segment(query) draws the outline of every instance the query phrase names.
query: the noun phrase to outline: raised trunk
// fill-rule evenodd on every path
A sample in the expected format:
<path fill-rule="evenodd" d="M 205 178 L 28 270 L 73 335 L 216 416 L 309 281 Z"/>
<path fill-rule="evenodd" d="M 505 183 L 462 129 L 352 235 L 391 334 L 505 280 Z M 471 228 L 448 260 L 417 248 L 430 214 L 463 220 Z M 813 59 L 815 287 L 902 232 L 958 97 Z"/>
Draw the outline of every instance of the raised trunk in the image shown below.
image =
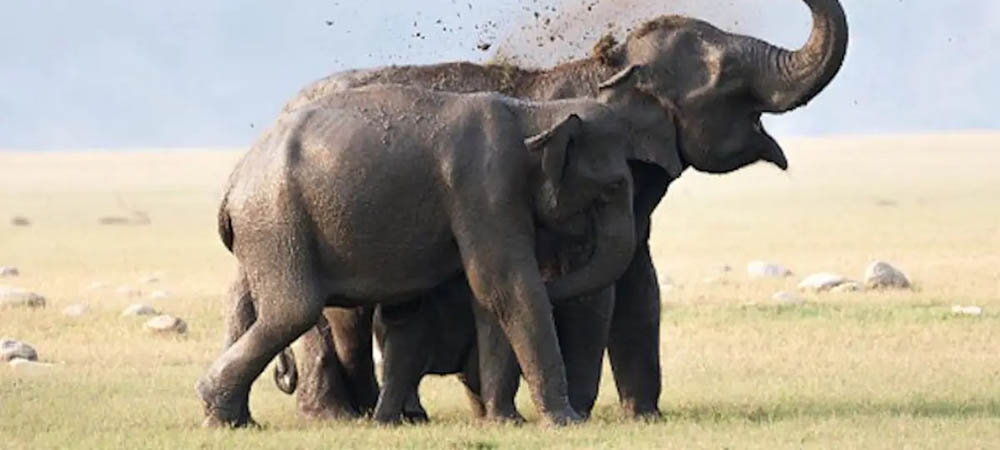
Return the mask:
<path fill-rule="evenodd" d="M 632 194 L 630 190 L 624 189 L 618 194 L 629 198 L 616 198 L 600 208 L 594 221 L 594 231 L 595 247 L 592 257 L 581 267 L 551 281 L 546 285 L 551 300 L 561 300 L 591 294 L 611 285 L 624 273 L 633 258 L 636 244 L 634 216 L 630 199 Z"/>
<path fill-rule="evenodd" d="M 803 47 L 795 51 L 789 51 L 752 38 L 744 38 L 747 50 L 748 64 L 757 69 L 753 82 L 754 88 L 763 104 L 762 109 L 768 112 L 782 112 L 794 109 L 808 102 L 827 86 L 839 70 L 845 56 L 848 40 L 848 28 L 845 15 L 840 2 L 836 0 L 804 0 L 812 11 L 813 27 L 809 39 Z"/>

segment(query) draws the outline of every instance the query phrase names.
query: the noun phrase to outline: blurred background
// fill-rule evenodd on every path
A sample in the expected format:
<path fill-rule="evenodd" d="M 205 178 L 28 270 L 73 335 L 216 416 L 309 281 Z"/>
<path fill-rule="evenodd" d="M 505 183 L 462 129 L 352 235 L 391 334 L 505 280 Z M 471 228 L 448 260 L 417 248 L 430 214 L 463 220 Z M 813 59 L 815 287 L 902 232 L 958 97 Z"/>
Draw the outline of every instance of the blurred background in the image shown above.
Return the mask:
<path fill-rule="evenodd" d="M 787 47 L 798 47 L 806 40 L 811 23 L 807 6 L 800 0 L 474 0 L 383 0 L 373 1 L 289 0 L 281 2 L 201 1 L 49 0 L 42 2 L 4 0 L 0 6 L 0 149 L 227 147 L 244 147 L 274 119 L 282 103 L 308 82 L 339 70 L 390 64 L 501 60 L 541 67 L 584 55 L 600 35 L 610 32 L 622 37 L 637 22 L 669 12 L 700 17 L 726 30 L 753 35 Z M 1000 65 L 1000 2 L 989 0 L 942 1 L 936 0 L 843 0 L 851 28 L 851 44 L 843 70 L 828 89 L 808 106 L 767 124 L 777 137 L 843 134 L 889 134 L 1000 128 L 998 69 Z"/>

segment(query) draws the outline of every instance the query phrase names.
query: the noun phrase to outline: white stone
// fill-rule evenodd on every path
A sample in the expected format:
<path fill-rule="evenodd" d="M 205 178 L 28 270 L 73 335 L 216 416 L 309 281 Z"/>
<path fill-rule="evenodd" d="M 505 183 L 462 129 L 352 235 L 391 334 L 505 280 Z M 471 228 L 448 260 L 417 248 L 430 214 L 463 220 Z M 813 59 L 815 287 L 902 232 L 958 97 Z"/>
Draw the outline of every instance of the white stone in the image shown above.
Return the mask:
<path fill-rule="evenodd" d="M 121 315 L 124 316 L 150 316 L 160 314 L 155 309 L 147 305 L 141 304 L 132 304 L 123 311 Z"/>
<path fill-rule="evenodd" d="M 817 273 L 808 276 L 798 284 L 798 288 L 803 290 L 822 291 L 827 291 L 849 281 L 844 277 L 838 274 L 832 273 Z"/>
<path fill-rule="evenodd" d="M 44 307 L 46 303 L 45 298 L 37 294 L 20 288 L 5 286 L 0 286 L 0 309 L 9 308 L 18 308 L 22 307 L 33 308 Z"/>
<path fill-rule="evenodd" d="M 753 261 L 747 264 L 747 272 L 750 277 L 755 278 L 781 278 L 790 276 L 793 274 L 790 270 L 779 264 L 762 261 Z"/>
<path fill-rule="evenodd" d="M 89 306 L 82 304 L 75 304 L 68 306 L 62 310 L 62 314 L 69 317 L 79 317 L 85 315 L 89 310 Z"/>
<path fill-rule="evenodd" d="M 164 314 L 165 315 L 159 315 L 150 319 L 144 324 L 144 328 L 149 331 L 159 333 L 169 333 L 184 334 L 187 330 L 187 325 L 182 319 L 172 316 Z"/>
<path fill-rule="evenodd" d="M 137 289 L 133 288 L 129 286 L 121 286 L 115 291 L 119 295 L 128 298 L 132 298 L 139 297 L 142 293 Z"/>
<path fill-rule="evenodd" d="M 957 314 L 964 315 L 968 315 L 979 316 L 983 314 L 983 308 L 979 306 L 968 306 L 954 305 L 952 308 L 952 313 Z"/>
<path fill-rule="evenodd" d="M 861 284 L 857 282 L 853 281 L 847 281 L 831 289 L 831 292 L 838 293 L 843 293 L 860 292 L 865 290 L 865 287 Z"/>
<path fill-rule="evenodd" d="M 9 364 L 11 368 L 19 372 L 26 373 L 42 373 L 53 367 L 55 365 L 48 363 L 42 363 L 21 358 L 17 358 L 10 360 Z"/>
<path fill-rule="evenodd" d="M 0 360 L 6 361 L 10 361 L 16 358 L 19 358 L 32 361 L 37 360 L 38 356 L 36 350 L 28 344 L 24 342 L 6 338 L 0 340 Z"/>
<path fill-rule="evenodd" d="M 886 262 L 882 261 L 873 261 L 867 268 L 864 275 L 865 284 L 870 288 L 899 288 L 901 289 L 910 287 L 910 282 L 903 272 Z"/>
<path fill-rule="evenodd" d="M 14 277 L 20 275 L 19 268 L 11 266 L 0 266 L 0 277 Z"/>
<path fill-rule="evenodd" d="M 153 300 L 164 300 L 170 298 L 170 296 L 168 292 L 162 290 L 158 290 L 151 293 L 150 292 L 149 298 Z"/>
<path fill-rule="evenodd" d="M 779 291 L 772 296 L 772 299 L 780 304 L 785 305 L 800 305 L 805 303 L 806 299 L 796 294 L 784 291 Z"/>

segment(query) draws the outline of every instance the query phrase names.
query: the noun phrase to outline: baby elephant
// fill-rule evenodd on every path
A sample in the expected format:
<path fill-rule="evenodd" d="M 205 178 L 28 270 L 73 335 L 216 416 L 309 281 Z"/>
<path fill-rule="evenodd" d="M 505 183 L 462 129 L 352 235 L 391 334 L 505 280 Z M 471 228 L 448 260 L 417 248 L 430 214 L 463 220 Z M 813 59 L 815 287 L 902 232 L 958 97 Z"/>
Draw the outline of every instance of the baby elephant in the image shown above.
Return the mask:
<path fill-rule="evenodd" d="M 337 93 L 305 109 L 282 117 L 246 154 L 232 173 L 219 213 L 220 235 L 240 263 L 227 314 L 227 348 L 196 385 L 204 404 L 207 425 L 243 426 L 252 423 L 248 406 L 250 386 L 276 354 L 317 322 L 324 306 L 352 307 L 404 303 L 463 273 L 479 308 L 495 318 L 511 345 L 542 418 L 557 425 L 581 419 L 568 402 L 565 369 L 557 342 L 550 300 L 577 296 L 607 286 L 626 269 L 635 248 L 632 186 L 626 158 L 629 153 L 628 127 L 612 111 L 593 99 L 529 103 L 494 94 L 452 94 L 384 84 Z M 576 271 L 544 283 L 535 254 L 535 236 L 540 229 L 592 242 L 592 257 Z"/>
<path fill-rule="evenodd" d="M 383 371 L 380 399 L 372 416 L 378 422 L 397 422 L 403 419 L 414 422 L 428 421 L 428 416 L 421 404 L 417 390 L 423 376 L 429 374 L 442 375 L 457 374 L 465 388 L 476 417 L 483 418 L 488 414 L 481 396 L 479 355 L 476 339 L 477 334 L 471 300 L 472 296 L 464 277 L 457 277 L 434 290 L 434 293 L 409 302 L 379 306 L 375 312 L 373 330 L 383 357 Z M 517 388 L 518 374 L 509 377 L 515 382 L 509 389 L 509 401 L 504 405 L 507 419 L 523 420 L 514 408 L 513 398 Z"/>

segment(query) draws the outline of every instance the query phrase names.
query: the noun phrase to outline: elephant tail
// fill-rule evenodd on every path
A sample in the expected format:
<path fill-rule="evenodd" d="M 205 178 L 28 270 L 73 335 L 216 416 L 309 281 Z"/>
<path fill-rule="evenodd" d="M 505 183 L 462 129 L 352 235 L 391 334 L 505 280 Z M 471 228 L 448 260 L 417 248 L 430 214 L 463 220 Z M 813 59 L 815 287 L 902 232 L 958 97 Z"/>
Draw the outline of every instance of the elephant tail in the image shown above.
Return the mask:
<path fill-rule="evenodd" d="M 274 369 L 274 377 L 275 383 L 279 390 L 291 396 L 295 391 L 297 386 L 298 375 L 294 352 L 289 346 L 276 356 L 276 363 Z"/>
<path fill-rule="evenodd" d="M 228 209 L 229 192 L 227 191 L 222 200 L 218 213 L 218 231 L 221 239 L 227 249 L 231 252 L 233 248 L 234 235 L 232 225 L 232 221 Z"/>

